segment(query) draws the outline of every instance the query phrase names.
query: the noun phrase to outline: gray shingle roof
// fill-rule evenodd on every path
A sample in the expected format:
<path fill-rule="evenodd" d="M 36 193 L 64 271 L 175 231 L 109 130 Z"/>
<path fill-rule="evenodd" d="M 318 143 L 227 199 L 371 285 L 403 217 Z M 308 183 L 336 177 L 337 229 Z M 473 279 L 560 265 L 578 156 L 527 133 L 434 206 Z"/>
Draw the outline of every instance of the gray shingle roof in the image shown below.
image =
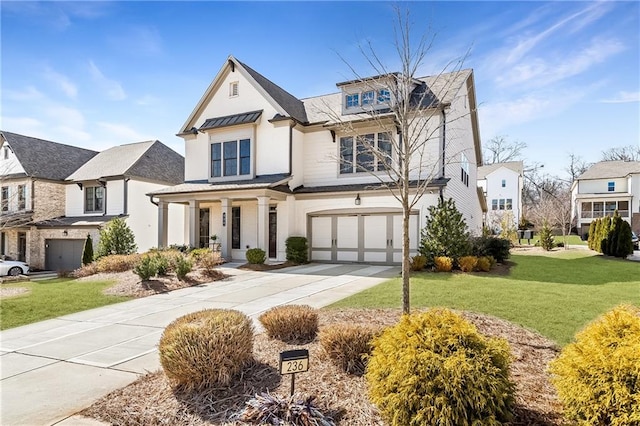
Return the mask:
<path fill-rule="evenodd" d="M 263 110 L 231 115 L 220 117 L 211 118 L 206 120 L 200 128 L 200 130 L 212 129 L 244 124 L 252 123 L 256 121 L 262 114 Z"/>
<path fill-rule="evenodd" d="M 592 165 L 592 166 L 577 178 L 578 180 L 593 179 L 618 178 L 625 177 L 633 173 L 640 173 L 640 161 L 602 161 Z"/>
<path fill-rule="evenodd" d="M 160 195 L 175 194 L 197 192 L 211 192 L 249 189 L 272 188 L 277 186 L 291 177 L 287 174 L 274 174 L 270 175 L 257 176 L 255 179 L 250 179 L 217 183 L 210 183 L 206 181 L 187 182 L 177 185 L 160 189 L 152 192 L 146 195 Z"/>
<path fill-rule="evenodd" d="M 101 152 L 72 174 L 66 179 L 73 181 L 83 181 L 96 180 L 102 178 L 119 176 L 138 177 L 160 182 L 172 184 L 183 182 L 184 178 L 184 158 L 159 141 L 148 141 L 122 145 L 111 148 Z"/>
<path fill-rule="evenodd" d="M 242 62 L 238 61 L 238 62 L 251 76 L 276 102 L 293 118 L 301 123 L 308 123 L 307 114 L 303 102 L 254 70 Z"/>
<path fill-rule="evenodd" d="M 485 179 L 487 175 L 497 170 L 502 167 L 510 169 L 517 173 L 522 175 L 524 167 L 522 161 L 512 161 L 508 162 L 496 163 L 479 167 L 478 166 L 477 179 Z"/>
<path fill-rule="evenodd" d="M 39 178 L 55 180 L 63 180 L 99 153 L 95 151 L 58 143 L 5 131 L 0 131 L 19 161 L 28 176 Z"/>

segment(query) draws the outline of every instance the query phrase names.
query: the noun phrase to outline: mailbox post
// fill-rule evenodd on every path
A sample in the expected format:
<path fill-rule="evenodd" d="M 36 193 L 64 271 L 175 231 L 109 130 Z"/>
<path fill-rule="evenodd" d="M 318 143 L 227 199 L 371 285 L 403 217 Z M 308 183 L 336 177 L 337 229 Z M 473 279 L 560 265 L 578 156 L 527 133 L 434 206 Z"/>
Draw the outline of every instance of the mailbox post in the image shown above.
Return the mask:
<path fill-rule="evenodd" d="M 280 375 L 291 375 L 291 396 L 293 396 L 295 387 L 295 374 L 308 371 L 309 365 L 309 353 L 307 349 L 299 349 L 286 351 L 280 353 Z"/>

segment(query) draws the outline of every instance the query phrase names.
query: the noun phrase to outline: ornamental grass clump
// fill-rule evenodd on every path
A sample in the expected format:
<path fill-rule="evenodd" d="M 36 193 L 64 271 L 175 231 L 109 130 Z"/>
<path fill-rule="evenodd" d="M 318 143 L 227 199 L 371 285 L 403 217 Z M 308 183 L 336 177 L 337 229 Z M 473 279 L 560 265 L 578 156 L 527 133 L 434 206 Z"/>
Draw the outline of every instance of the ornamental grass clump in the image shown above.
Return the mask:
<path fill-rule="evenodd" d="M 482 256 L 477 259 L 476 270 L 483 272 L 490 272 L 493 266 L 494 262 L 492 262 L 492 258 L 486 256 Z"/>
<path fill-rule="evenodd" d="M 318 331 L 318 315 L 315 309 L 306 305 L 284 305 L 269 309 L 260 316 L 259 320 L 269 337 L 283 341 L 287 343 L 306 343 L 310 342 L 315 338 Z"/>
<path fill-rule="evenodd" d="M 319 337 L 320 344 L 324 352 L 333 363 L 345 372 L 357 375 L 361 375 L 364 373 L 368 356 L 371 354 L 373 338 L 382 333 L 380 328 L 355 324 L 334 324 L 326 327 L 321 330 Z"/>
<path fill-rule="evenodd" d="M 398 324 L 385 330 L 380 337 L 374 339 L 372 355 L 369 360 L 366 375 L 370 399 L 379 409 L 382 416 L 391 426 L 447 425 L 454 426 L 477 425 L 498 425 L 510 419 L 513 400 L 514 386 L 508 376 L 510 357 L 510 350 L 506 340 L 497 338 L 486 338 L 479 333 L 475 326 L 457 314 L 445 309 L 435 309 L 424 313 L 403 316 Z"/>
<path fill-rule="evenodd" d="M 466 272 L 470 272 L 474 271 L 477 267 L 479 259 L 475 256 L 463 256 L 458 261 L 461 271 Z"/>
<path fill-rule="evenodd" d="M 443 256 L 438 256 L 434 258 L 435 268 L 437 272 L 451 272 L 451 271 L 453 267 L 453 259 L 449 257 Z"/>
<path fill-rule="evenodd" d="M 640 425 L 640 309 L 635 306 L 618 306 L 592 323 L 576 335 L 576 340 L 564 348 L 559 357 L 550 364 L 550 371 L 553 375 L 552 381 L 564 406 L 564 411 L 568 420 L 576 422 L 581 425 L 609 425 L 613 426 L 632 425 Z"/>
<path fill-rule="evenodd" d="M 159 345 L 159 356 L 163 370 L 174 387 L 184 391 L 201 390 L 229 385 L 252 361 L 253 341 L 253 329 L 251 320 L 244 314 L 236 310 L 209 309 L 188 314 L 177 319 L 167 326 L 161 337 Z"/>
<path fill-rule="evenodd" d="M 283 398 L 266 393 L 262 393 L 249 400 L 242 412 L 238 413 L 235 417 L 239 420 L 246 423 L 258 425 L 276 425 L 299 426 L 336 426 L 332 418 L 322 413 L 315 405 L 313 401 L 316 398 L 312 396 L 300 399 L 295 396 Z"/>

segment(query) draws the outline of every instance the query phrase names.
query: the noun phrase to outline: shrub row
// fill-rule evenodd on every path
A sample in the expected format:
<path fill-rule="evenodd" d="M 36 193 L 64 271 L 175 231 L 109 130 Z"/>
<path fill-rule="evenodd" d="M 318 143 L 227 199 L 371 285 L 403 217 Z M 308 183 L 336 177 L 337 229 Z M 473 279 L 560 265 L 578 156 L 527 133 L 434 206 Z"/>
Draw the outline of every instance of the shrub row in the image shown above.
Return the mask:
<path fill-rule="evenodd" d="M 588 242 L 588 247 L 591 249 L 607 255 L 624 258 L 633 253 L 632 232 L 629 223 L 622 219 L 616 209 L 612 217 L 598 218 L 591 222 L 589 231 Z"/>
<path fill-rule="evenodd" d="M 472 256 L 463 256 L 458 261 L 458 266 L 462 272 L 468 272 L 476 271 L 481 272 L 488 272 L 495 266 L 496 262 L 494 258 L 490 256 L 484 256 L 480 257 Z M 433 259 L 434 266 L 434 270 L 438 272 L 450 272 L 453 268 L 454 262 L 453 258 L 442 256 L 438 256 Z M 427 263 L 426 256 L 418 255 L 411 258 L 410 266 L 412 271 L 419 271 L 424 269 Z"/>

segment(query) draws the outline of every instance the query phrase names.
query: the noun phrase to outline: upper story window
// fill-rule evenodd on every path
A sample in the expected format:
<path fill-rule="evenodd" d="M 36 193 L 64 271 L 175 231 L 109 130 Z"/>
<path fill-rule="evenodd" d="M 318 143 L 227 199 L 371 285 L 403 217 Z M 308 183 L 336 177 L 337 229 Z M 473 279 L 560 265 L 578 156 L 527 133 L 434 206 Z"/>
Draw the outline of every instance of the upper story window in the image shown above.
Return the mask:
<path fill-rule="evenodd" d="M 613 181 L 611 181 L 607 183 L 608 192 L 615 192 L 615 182 Z"/>
<path fill-rule="evenodd" d="M 85 213 L 89 213 L 104 212 L 104 208 L 105 188 L 101 186 L 92 186 L 88 187 L 85 187 Z"/>
<path fill-rule="evenodd" d="M 362 104 L 363 106 L 367 105 L 371 105 L 375 103 L 375 92 L 373 91 L 367 91 L 362 93 Z"/>
<path fill-rule="evenodd" d="M 501 187 L 505 188 L 506 186 L 506 180 L 504 179 L 502 179 L 501 183 Z"/>
<path fill-rule="evenodd" d="M 377 99 L 378 103 L 389 103 L 391 98 L 389 89 L 381 89 L 379 90 L 378 91 L 378 97 Z"/>
<path fill-rule="evenodd" d="M 26 185 L 18 185 L 18 210 L 25 210 L 26 208 Z"/>
<path fill-rule="evenodd" d="M 391 137 L 389 133 L 385 132 L 360 135 L 355 137 L 344 137 L 340 138 L 340 174 L 348 174 L 362 172 L 373 172 L 386 170 L 391 163 L 392 157 L 392 152 Z M 377 156 L 374 150 L 377 150 Z"/>
<path fill-rule="evenodd" d="M 498 208 L 498 199 L 492 199 L 492 210 L 497 210 Z"/>
<path fill-rule="evenodd" d="M 235 82 L 231 82 L 229 85 L 229 97 L 237 97 L 239 93 L 238 88 L 239 84 L 236 80 Z"/>
<path fill-rule="evenodd" d="M 241 139 L 239 140 L 211 143 L 211 178 L 244 175 L 249 175 L 251 172 L 251 146 L 250 139 Z"/>
<path fill-rule="evenodd" d="M 465 154 L 463 152 L 461 155 L 461 179 L 462 183 L 468 187 L 469 185 L 469 162 Z"/>
<path fill-rule="evenodd" d="M 492 210 L 512 210 L 513 208 L 513 199 L 492 199 Z"/>
<path fill-rule="evenodd" d="M 352 108 L 360 106 L 359 101 L 359 93 L 354 93 L 356 94 L 350 94 L 346 95 L 346 107 L 348 108 Z"/>
<path fill-rule="evenodd" d="M 9 203 L 9 188 L 5 186 L 1 188 L 0 202 L 1 206 L 1 211 L 5 212 L 8 211 Z"/>
<path fill-rule="evenodd" d="M 3 159 L 7 160 L 8 158 L 9 160 L 9 148 L 5 146 L 3 149 Z"/>

